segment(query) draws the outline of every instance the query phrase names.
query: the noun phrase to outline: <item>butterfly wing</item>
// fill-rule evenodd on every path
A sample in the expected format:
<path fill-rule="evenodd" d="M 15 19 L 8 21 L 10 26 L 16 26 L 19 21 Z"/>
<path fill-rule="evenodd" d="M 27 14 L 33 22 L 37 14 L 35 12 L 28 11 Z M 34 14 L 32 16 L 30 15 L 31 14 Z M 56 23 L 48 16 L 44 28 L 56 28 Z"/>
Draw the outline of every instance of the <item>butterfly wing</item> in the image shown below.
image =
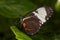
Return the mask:
<path fill-rule="evenodd" d="M 39 31 L 40 26 L 39 23 L 40 25 L 39 19 L 35 16 L 32 17 L 28 19 L 24 20 L 23 25 L 24 29 L 27 34 L 32 35 Z"/>
<path fill-rule="evenodd" d="M 34 11 L 30 13 L 24 18 L 23 19 L 23 28 L 27 34 L 32 35 L 36 34 L 39 30 L 42 24 L 44 24 L 49 18 L 49 16 L 50 18 L 53 12 L 51 8 L 49 7 L 41 7 L 39 8 Z"/>

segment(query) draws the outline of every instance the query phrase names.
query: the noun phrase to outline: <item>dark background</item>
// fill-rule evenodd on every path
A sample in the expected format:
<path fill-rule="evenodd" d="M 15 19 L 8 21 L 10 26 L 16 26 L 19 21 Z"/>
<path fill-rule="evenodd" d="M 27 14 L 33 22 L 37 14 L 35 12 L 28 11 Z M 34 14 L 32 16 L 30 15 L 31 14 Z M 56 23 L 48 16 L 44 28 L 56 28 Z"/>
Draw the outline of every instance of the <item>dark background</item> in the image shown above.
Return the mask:
<path fill-rule="evenodd" d="M 44 5 L 49 6 L 52 8 L 53 8 L 54 12 L 52 18 L 51 16 L 50 20 L 45 23 L 41 28 L 39 32 L 35 35 L 34 35 L 30 37 L 34 40 L 60 40 L 60 12 L 58 11 L 56 11 L 55 7 L 57 0 L 24 0 L 26 1 L 22 0 L 12 0 L 14 1 L 10 0 L 0 0 L 0 40 L 16 40 L 15 37 L 15 36 L 12 31 L 11 32 L 10 26 L 18 24 L 16 21 L 19 16 L 19 15 L 23 15 L 23 16 L 27 14 L 27 12 L 31 11 L 29 10 L 34 10 L 36 8 L 42 6 L 46 6 Z M 23 9 L 20 9 L 21 8 Z"/>

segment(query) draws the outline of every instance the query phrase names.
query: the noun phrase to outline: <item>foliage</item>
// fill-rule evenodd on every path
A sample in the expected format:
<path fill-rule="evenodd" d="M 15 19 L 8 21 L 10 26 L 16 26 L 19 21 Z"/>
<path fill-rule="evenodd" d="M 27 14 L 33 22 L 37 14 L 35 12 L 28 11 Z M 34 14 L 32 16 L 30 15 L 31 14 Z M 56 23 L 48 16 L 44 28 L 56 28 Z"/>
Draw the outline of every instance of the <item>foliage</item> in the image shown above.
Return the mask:
<path fill-rule="evenodd" d="M 32 40 L 60 40 L 60 6 L 59 5 L 60 5 L 60 3 L 57 3 L 57 1 L 56 0 L 0 0 L 0 40 L 16 40 L 16 39 L 20 39 L 21 37 L 19 35 L 23 34 L 23 36 L 22 37 L 23 39 L 26 39 L 29 40 L 31 38 Z M 12 29 L 10 29 L 10 26 L 14 25 L 14 26 L 18 24 L 18 22 L 16 22 L 19 16 L 19 15 L 25 16 L 29 12 L 35 9 L 35 8 L 37 8 L 37 7 L 45 6 L 46 5 L 46 6 L 49 6 L 53 8 L 54 12 L 52 18 L 50 18 L 50 20 L 48 21 L 41 27 L 40 31 L 37 34 L 29 37 L 29 36 L 26 36 L 26 38 L 23 38 L 23 37 L 25 37 L 25 36 L 24 36 L 25 34 L 24 33 L 20 33 L 21 31 L 18 31 L 18 33 L 15 34 L 15 30 L 17 32 L 18 29 L 13 27 Z M 16 27 L 18 27 L 17 25 Z M 19 35 L 18 35 L 19 32 Z M 12 31 L 14 31 L 12 32 Z M 16 35 L 17 34 L 17 36 Z M 13 30 L 12 29 L 13 29 Z M 12 30 L 12 31 L 11 31 Z M 19 36 L 19 37 L 18 36 Z"/>
<path fill-rule="evenodd" d="M 20 14 L 21 16 L 22 14 L 22 16 L 29 12 L 30 11 L 36 8 L 36 6 L 32 3 L 27 0 L 0 0 L 0 15 L 3 15 L 4 17 L 13 18 L 18 18 Z"/>
<path fill-rule="evenodd" d="M 32 40 L 32 39 L 22 32 L 18 30 L 16 26 L 11 26 L 11 29 L 14 33 L 16 37 L 16 39 L 21 40 Z"/>

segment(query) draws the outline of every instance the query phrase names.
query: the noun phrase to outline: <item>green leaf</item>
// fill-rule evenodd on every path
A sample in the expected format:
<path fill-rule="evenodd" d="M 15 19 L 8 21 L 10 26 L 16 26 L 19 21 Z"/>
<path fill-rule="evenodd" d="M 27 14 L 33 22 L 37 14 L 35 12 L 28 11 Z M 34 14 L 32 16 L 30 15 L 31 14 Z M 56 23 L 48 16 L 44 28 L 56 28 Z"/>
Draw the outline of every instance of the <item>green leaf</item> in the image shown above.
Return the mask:
<path fill-rule="evenodd" d="M 57 1 L 55 5 L 55 10 L 58 12 L 60 12 L 60 0 L 57 0 Z"/>
<path fill-rule="evenodd" d="M 33 40 L 31 38 L 22 32 L 18 30 L 15 26 L 11 26 L 11 30 L 12 30 L 16 37 L 16 39 L 21 40 Z"/>
<path fill-rule="evenodd" d="M 23 15 L 25 15 L 32 10 L 36 8 L 36 5 L 35 5 L 31 2 L 27 0 L 0 0 L 0 15 L 2 15 L 9 18 L 15 18 L 19 17 L 19 15 L 25 16 Z"/>

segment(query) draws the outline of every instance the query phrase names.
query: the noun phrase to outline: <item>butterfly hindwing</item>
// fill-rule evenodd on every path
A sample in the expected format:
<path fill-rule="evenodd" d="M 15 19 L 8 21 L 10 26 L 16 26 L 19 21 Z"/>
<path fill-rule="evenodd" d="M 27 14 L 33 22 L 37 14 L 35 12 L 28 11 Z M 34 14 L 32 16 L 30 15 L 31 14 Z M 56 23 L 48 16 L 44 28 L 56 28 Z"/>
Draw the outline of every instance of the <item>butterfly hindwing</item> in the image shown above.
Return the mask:
<path fill-rule="evenodd" d="M 38 32 L 39 27 L 40 27 L 39 23 L 39 19 L 34 18 L 36 17 L 32 17 L 28 19 L 23 22 L 24 24 L 25 22 L 26 26 L 24 28 L 27 33 L 31 35 L 32 35 L 37 32 Z"/>

